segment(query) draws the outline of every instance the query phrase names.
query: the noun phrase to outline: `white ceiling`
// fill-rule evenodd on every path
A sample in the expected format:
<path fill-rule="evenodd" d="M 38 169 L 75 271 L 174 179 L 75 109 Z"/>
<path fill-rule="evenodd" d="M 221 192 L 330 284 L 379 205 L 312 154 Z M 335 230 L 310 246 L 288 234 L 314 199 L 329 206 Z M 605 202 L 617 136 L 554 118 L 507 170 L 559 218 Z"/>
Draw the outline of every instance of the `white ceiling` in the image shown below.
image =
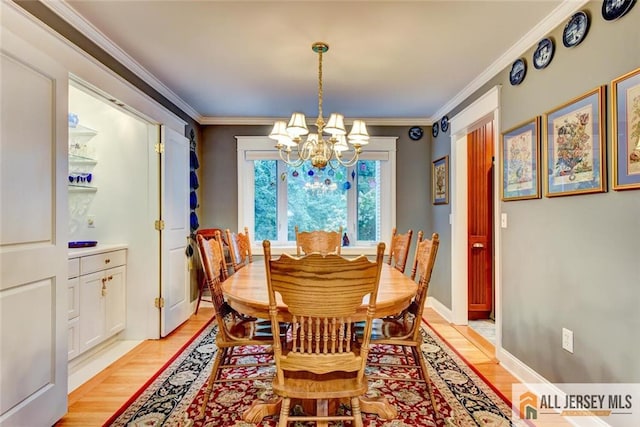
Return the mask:
<path fill-rule="evenodd" d="M 362 1 L 105 1 L 70 0 L 44 2 L 201 123 L 265 123 L 273 117 L 287 117 L 295 110 L 315 119 L 318 111 L 317 88 L 318 57 L 311 49 L 312 42 L 323 41 L 331 47 L 323 57 L 324 117 L 334 111 L 343 113 L 346 118 L 378 118 L 379 123 L 429 124 L 448 111 L 566 19 L 583 4 L 582 0 Z"/>

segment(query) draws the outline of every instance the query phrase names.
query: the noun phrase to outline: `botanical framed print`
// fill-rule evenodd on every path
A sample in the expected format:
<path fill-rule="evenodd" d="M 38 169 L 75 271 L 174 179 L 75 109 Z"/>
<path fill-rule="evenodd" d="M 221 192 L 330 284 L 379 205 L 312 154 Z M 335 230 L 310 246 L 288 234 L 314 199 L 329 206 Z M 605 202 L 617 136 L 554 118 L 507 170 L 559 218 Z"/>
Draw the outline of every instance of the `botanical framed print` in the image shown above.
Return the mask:
<path fill-rule="evenodd" d="M 503 133 L 501 141 L 501 197 L 503 201 L 534 199 L 541 197 L 540 182 L 540 138 L 541 116 L 536 117 Z"/>
<path fill-rule="evenodd" d="M 434 205 L 443 204 L 448 204 L 449 189 L 448 162 L 448 156 L 445 156 L 434 161 L 432 165 L 432 199 Z"/>
<path fill-rule="evenodd" d="M 640 67 L 632 71 L 614 80 L 611 84 L 612 95 L 613 175 L 613 190 L 640 189 Z"/>
<path fill-rule="evenodd" d="M 606 191 L 606 175 L 604 171 L 605 143 L 605 115 L 604 106 L 605 86 L 601 86 L 557 108 L 546 113 L 543 120 L 544 152 L 546 173 L 545 186 L 545 196 L 550 197 L 602 192 Z"/>

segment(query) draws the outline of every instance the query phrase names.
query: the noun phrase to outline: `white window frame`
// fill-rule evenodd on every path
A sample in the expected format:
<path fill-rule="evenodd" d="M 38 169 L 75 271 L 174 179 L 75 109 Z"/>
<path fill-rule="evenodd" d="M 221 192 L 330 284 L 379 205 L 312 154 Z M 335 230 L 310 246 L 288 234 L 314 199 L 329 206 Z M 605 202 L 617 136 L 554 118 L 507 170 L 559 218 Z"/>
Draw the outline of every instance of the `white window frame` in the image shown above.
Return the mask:
<path fill-rule="evenodd" d="M 238 226 L 240 230 L 246 225 L 250 231 L 250 236 L 254 235 L 253 231 L 255 226 L 254 209 L 255 192 L 254 185 L 255 178 L 254 173 L 253 160 L 281 160 L 272 140 L 265 136 L 236 136 L 237 144 L 238 198 Z M 363 148 L 360 159 L 365 160 L 389 160 L 381 163 L 380 178 L 381 201 L 380 212 L 380 230 L 381 238 L 388 246 L 392 228 L 396 221 L 396 147 L 397 137 L 371 137 L 369 144 Z M 342 248 L 342 254 L 361 254 L 370 255 L 375 254 L 375 243 L 356 241 L 349 246 Z M 272 254 L 289 253 L 296 247 L 290 242 L 273 242 Z M 347 218 L 348 229 L 356 230 L 356 219 L 354 214 Z M 263 252 L 260 242 L 252 241 L 252 251 L 259 255 Z M 351 191 L 348 197 L 355 198 L 355 192 Z M 280 223 L 278 226 L 280 235 Z"/>

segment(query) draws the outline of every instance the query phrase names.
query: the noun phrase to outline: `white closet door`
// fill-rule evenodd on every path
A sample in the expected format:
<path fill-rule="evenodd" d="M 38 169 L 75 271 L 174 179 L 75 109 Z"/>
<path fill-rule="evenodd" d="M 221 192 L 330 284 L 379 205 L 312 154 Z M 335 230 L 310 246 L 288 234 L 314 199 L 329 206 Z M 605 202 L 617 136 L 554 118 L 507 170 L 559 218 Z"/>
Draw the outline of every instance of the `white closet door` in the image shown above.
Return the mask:
<path fill-rule="evenodd" d="M 164 228 L 161 232 L 161 295 L 164 300 L 164 306 L 161 312 L 161 336 L 165 336 L 186 320 L 191 315 L 190 292 L 190 279 L 188 269 L 188 262 L 185 252 L 190 232 L 189 217 L 189 144 L 188 139 L 170 128 L 163 126 L 161 136 L 164 146 L 164 151 L 161 155 L 161 217 L 164 222 Z"/>
<path fill-rule="evenodd" d="M 3 26 L 1 30 L 0 77 L 0 304 L 0 426 L 51 426 L 67 411 L 67 187 L 67 105 L 68 73 L 62 66 Z M 3 6 L 3 20 L 14 18 L 15 12 Z"/>

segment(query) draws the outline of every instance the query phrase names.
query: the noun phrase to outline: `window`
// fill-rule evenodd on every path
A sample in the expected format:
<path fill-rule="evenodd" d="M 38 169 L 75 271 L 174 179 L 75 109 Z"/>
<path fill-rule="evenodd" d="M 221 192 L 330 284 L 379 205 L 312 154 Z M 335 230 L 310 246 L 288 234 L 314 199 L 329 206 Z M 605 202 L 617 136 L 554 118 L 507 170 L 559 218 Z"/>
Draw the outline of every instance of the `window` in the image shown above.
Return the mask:
<path fill-rule="evenodd" d="M 373 247 L 378 241 L 387 240 L 395 220 L 395 137 L 372 138 L 355 165 L 348 168 L 341 166 L 334 169 L 328 167 L 323 170 L 312 169 L 308 164 L 295 168 L 281 161 L 270 139 L 263 137 L 238 137 L 238 163 L 239 227 L 247 226 L 251 230 L 253 243 L 266 239 L 271 240 L 274 246 L 294 246 L 296 225 L 302 230 L 324 229 L 336 231 L 340 227 L 348 234 L 351 246 L 359 247 L 368 246 Z"/>

